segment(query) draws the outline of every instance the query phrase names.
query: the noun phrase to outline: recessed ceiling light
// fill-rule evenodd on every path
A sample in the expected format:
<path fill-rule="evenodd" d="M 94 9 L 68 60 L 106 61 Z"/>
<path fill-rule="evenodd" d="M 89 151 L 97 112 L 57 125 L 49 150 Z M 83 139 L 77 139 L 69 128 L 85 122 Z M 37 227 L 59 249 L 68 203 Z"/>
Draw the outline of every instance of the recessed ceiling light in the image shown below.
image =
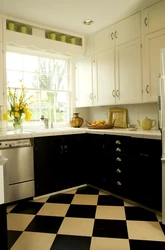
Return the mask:
<path fill-rule="evenodd" d="M 91 25 L 93 22 L 94 21 L 90 19 L 86 19 L 86 21 L 85 19 L 83 23 L 86 25 Z"/>

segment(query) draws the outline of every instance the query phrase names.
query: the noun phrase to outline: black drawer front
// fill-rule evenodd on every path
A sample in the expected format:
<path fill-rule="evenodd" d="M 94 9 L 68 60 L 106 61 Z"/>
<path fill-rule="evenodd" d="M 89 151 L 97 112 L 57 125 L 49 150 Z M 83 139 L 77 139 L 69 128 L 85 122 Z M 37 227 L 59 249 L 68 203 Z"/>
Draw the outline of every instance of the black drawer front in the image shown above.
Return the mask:
<path fill-rule="evenodd" d="M 130 154 L 130 153 L 132 149 L 132 142 L 131 137 L 126 137 L 125 135 L 124 137 L 120 136 L 109 135 L 105 135 L 105 151 L 107 154 L 112 153 L 126 154 Z"/>

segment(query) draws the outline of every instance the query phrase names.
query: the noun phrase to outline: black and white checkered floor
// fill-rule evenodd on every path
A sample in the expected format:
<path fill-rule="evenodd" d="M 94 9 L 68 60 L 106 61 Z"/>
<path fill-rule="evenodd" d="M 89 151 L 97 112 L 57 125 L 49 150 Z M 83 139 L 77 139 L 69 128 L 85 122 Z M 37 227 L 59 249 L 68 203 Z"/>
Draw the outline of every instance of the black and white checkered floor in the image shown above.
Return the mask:
<path fill-rule="evenodd" d="M 8 241 L 9 249 L 16 250 L 103 250 L 165 250 L 165 227 L 161 222 L 161 216 L 147 210 L 141 207 L 130 204 L 112 195 L 101 192 L 89 186 L 80 188 L 48 197 L 31 201 L 25 201 L 13 206 L 9 206 L 7 209 Z"/>

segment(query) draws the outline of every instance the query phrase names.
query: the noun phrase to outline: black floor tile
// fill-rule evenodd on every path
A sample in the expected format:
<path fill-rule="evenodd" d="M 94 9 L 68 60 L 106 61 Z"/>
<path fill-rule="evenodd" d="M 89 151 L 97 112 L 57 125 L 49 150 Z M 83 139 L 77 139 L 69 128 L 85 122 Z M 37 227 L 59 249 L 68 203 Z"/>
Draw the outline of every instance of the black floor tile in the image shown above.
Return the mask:
<path fill-rule="evenodd" d="M 66 217 L 72 217 L 87 218 L 95 218 L 96 208 L 96 206 L 92 205 L 81 205 L 71 204 L 66 214 Z"/>
<path fill-rule="evenodd" d="M 63 217 L 47 216 L 42 216 L 36 215 L 29 225 L 27 227 L 25 231 L 37 232 L 50 233 L 54 233 L 56 234 L 58 232 L 59 228 L 60 227 L 63 220 Z"/>
<path fill-rule="evenodd" d="M 156 217 L 155 213 L 149 211 L 143 208 L 139 207 L 125 207 L 125 209 L 126 219 L 128 220 L 145 221 L 158 221 L 157 217 Z"/>
<path fill-rule="evenodd" d="M 10 249 L 19 237 L 22 233 L 22 231 L 18 231 L 8 230 L 7 234 L 8 232 L 8 249 Z"/>
<path fill-rule="evenodd" d="M 114 195 L 99 195 L 97 205 L 102 205 L 107 206 L 105 205 L 110 206 L 124 206 L 124 201 L 118 198 L 113 196 Z"/>
<path fill-rule="evenodd" d="M 98 237 L 118 238 L 128 239 L 128 235 L 126 221 L 118 220 L 111 220 L 95 219 L 93 231 L 93 236 Z"/>
<path fill-rule="evenodd" d="M 59 203 L 66 204 L 70 204 L 74 196 L 74 194 L 64 194 L 60 193 L 62 194 L 58 194 L 50 196 L 46 202 L 49 203 Z"/>
<path fill-rule="evenodd" d="M 44 204 L 45 203 L 33 202 L 23 201 L 25 202 L 21 202 L 16 205 L 10 212 L 11 213 L 15 213 L 30 214 L 37 214 L 37 213 L 41 208 Z"/>
<path fill-rule="evenodd" d="M 57 235 L 50 249 L 51 250 L 89 250 L 90 248 L 91 237 L 79 236 L 60 235 Z"/>
<path fill-rule="evenodd" d="M 165 242 L 152 241 L 136 240 L 129 240 L 130 244 L 130 250 L 165 250 Z"/>
<path fill-rule="evenodd" d="M 76 192 L 76 194 L 89 194 L 87 195 L 94 194 L 99 194 L 99 190 L 94 188 L 90 186 L 85 186 L 87 187 L 78 188 Z"/>

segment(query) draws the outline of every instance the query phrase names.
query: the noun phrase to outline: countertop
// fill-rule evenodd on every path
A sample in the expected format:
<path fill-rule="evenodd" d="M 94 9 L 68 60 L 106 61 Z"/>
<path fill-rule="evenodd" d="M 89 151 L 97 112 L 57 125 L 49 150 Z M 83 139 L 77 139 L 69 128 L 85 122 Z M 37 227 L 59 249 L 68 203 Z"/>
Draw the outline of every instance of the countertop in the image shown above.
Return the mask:
<path fill-rule="evenodd" d="M 158 130 L 144 130 L 138 129 L 135 131 L 130 131 L 127 129 L 120 128 L 104 129 L 90 129 L 85 127 L 79 128 L 68 127 L 70 126 L 67 127 L 49 128 L 48 129 L 44 128 L 43 129 L 39 128 L 31 129 L 24 129 L 23 132 L 15 133 L 12 131 L 6 131 L 0 132 L 0 140 L 18 139 L 25 138 L 31 138 L 47 136 L 65 135 L 70 134 L 80 134 L 85 133 L 100 134 L 104 134 L 119 135 L 135 137 L 140 138 L 157 139 L 161 139 L 161 132 Z"/>

